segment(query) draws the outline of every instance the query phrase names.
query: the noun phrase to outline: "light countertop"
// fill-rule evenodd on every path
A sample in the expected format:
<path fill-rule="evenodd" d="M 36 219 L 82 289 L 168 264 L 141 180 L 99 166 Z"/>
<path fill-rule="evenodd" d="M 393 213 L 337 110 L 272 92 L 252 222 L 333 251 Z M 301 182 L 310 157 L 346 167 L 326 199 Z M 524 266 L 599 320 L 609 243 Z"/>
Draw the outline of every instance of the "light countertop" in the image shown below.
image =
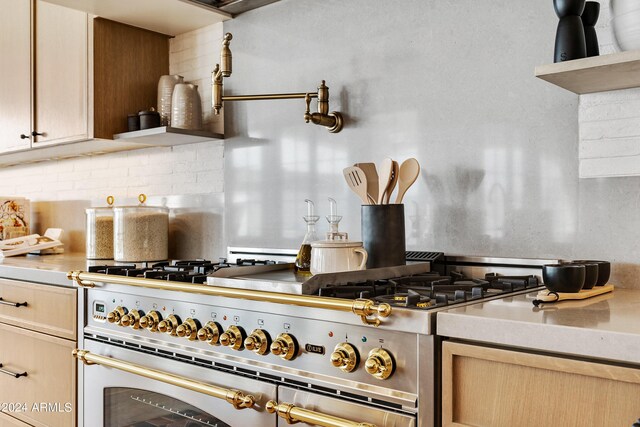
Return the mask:
<path fill-rule="evenodd" d="M 564 301 L 535 308 L 532 302 L 536 298 L 536 293 L 525 294 L 499 300 L 494 300 L 440 312 L 437 317 L 437 334 L 449 337 L 564 354 L 640 364 L 640 290 L 624 289 L 616 289 L 611 293 L 579 301 Z"/>
<path fill-rule="evenodd" d="M 84 254 L 76 253 L 68 253 L 70 254 L 50 255 L 26 255 L 3 258 L 0 258 L 0 278 L 20 280 L 63 286 L 73 286 L 73 284 L 67 277 L 67 272 L 73 270 L 86 270 L 89 265 L 112 263 L 114 261 L 87 261 Z"/>

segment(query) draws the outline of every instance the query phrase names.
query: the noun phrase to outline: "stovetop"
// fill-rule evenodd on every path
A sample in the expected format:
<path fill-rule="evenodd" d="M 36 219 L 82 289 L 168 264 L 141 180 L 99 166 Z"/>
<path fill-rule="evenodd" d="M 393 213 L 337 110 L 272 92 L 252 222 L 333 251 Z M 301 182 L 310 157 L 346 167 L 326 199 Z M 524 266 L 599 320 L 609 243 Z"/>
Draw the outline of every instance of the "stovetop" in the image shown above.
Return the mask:
<path fill-rule="evenodd" d="M 228 262 L 226 258 L 221 258 L 217 261 L 201 259 L 187 260 L 175 260 L 151 263 L 108 265 L 96 265 L 88 267 L 89 272 L 113 275 L 163 280 L 198 284 L 202 284 L 206 283 L 208 275 L 221 269 L 235 267 L 263 265 L 272 265 L 277 263 L 275 261 L 267 260 L 245 259 L 237 259 L 235 263 Z"/>
<path fill-rule="evenodd" d="M 315 294 L 321 296 L 348 299 L 372 299 L 377 302 L 385 302 L 395 307 L 403 307 L 421 310 L 432 309 L 466 302 L 483 300 L 507 295 L 542 286 L 536 275 L 502 275 L 490 272 L 481 277 L 469 277 L 461 272 L 454 270 L 445 275 L 441 272 L 434 272 L 377 280 L 368 280 L 337 285 L 324 285 Z M 234 264 L 222 258 L 216 261 L 202 259 L 188 260 L 177 260 L 147 264 L 103 265 L 89 267 L 90 272 L 133 277 L 155 279 L 198 284 L 205 284 L 211 274 L 222 269 L 261 265 L 275 265 L 277 261 L 238 258 Z"/>

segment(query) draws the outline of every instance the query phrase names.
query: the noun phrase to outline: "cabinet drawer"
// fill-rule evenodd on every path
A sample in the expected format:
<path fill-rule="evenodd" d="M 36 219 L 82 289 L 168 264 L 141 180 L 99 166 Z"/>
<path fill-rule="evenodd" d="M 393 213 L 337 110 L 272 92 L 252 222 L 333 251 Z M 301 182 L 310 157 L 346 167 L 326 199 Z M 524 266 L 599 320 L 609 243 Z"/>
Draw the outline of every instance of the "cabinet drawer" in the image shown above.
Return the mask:
<path fill-rule="evenodd" d="M 71 288 L 65 288 L 4 279 L 0 279 L 0 297 L 4 302 L 19 303 L 27 302 L 26 306 L 17 307 L 0 303 L 0 322 L 22 327 L 32 330 L 58 336 L 76 341 L 76 290 Z"/>
<path fill-rule="evenodd" d="M 10 413 L 15 417 L 35 426 L 41 427 L 67 427 L 75 425 L 76 390 L 76 363 L 72 355 L 75 344 L 71 341 L 6 325 L 0 323 L 0 362 L 3 370 L 18 374 L 26 372 L 26 376 L 16 377 L 0 372 L 0 402 L 11 402 L 24 405 L 25 411 Z"/>
<path fill-rule="evenodd" d="M 631 426 L 640 416 L 640 369 L 636 369 L 578 360 L 449 342 L 444 342 L 442 353 L 442 426 L 479 426 L 504 427 L 533 425 L 538 426 Z"/>
<path fill-rule="evenodd" d="M 30 427 L 30 425 L 23 422 L 17 419 L 2 412 L 0 412 L 0 427 Z"/>

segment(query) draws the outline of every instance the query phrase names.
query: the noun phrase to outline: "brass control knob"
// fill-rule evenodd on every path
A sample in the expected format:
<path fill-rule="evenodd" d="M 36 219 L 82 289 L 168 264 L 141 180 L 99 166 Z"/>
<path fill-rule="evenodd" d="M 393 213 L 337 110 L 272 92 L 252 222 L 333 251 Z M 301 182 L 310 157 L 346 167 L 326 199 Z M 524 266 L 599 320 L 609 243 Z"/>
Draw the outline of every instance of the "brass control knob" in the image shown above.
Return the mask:
<path fill-rule="evenodd" d="M 132 310 L 121 318 L 120 325 L 125 327 L 129 326 L 134 329 L 139 329 L 140 327 L 139 322 L 141 317 L 144 313 L 136 309 L 132 309 Z"/>
<path fill-rule="evenodd" d="M 216 322 L 208 321 L 204 326 L 197 331 L 197 338 L 201 341 L 205 341 L 212 345 L 218 344 L 222 329 L 221 325 Z"/>
<path fill-rule="evenodd" d="M 179 317 L 172 314 L 158 324 L 158 330 L 161 332 L 166 333 L 170 335 L 176 336 L 176 331 L 181 322 L 180 321 Z"/>
<path fill-rule="evenodd" d="M 107 314 L 107 319 L 109 323 L 118 324 L 120 324 L 121 318 L 127 314 L 127 309 L 123 307 L 119 306 L 118 305 L 115 309 Z"/>
<path fill-rule="evenodd" d="M 291 334 L 283 333 L 278 335 L 275 341 L 271 344 L 270 349 L 272 353 L 280 357 L 285 360 L 292 360 L 297 356 L 298 352 L 298 345 L 296 340 Z"/>
<path fill-rule="evenodd" d="M 197 338 L 197 332 L 200 328 L 200 322 L 196 319 L 191 318 L 187 318 L 182 324 L 178 326 L 176 330 L 176 334 L 180 337 L 184 337 L 194 342 Z"/>
<path fill-rule="evenodd" d="M 265 331 L 261 329 L 255 329 L 244 341 L 245 348 L 256 353 L 260 355 L 265 355 L 269 353 L 269 348 L 271 344 L 271 340 L 269 334 Z"/>
<path fill-rule="evenodd" d="M 334 350 L 330 357 L 331 362 L 333 366 L 339 368 L 345 372 L 351 372 L 355 370 L 359 364 L 359 354 L 356 348 L 352 345 L 348 343 L 344 342 L 337 345 Z"/>
<path fill-rule="evenodd" d="M 395 363 L 391 354 L 382 348 L 378 348 L 371 350 L 365 363 L 365 368 L 367 372 L 377 379 L 387 379 L 393 374 L 395 367 Z"/>
<path fill-rule="evenodd" d="M 241 350 L 243 347 L 243 343 L 246 335 L 243 329 L 234 325 L 232 325 L 221 335 L 219 340 L 222 345 L 232 348 L 234 350 Z"/>
<path fill-rule="evenodd" d="M 140 318 L 139 325 L 141 328 L 145 328 L 152 332 L 158 331 L 158 325 L 162 319 L 162 317 L 159 312 L 153 310 Z"/>

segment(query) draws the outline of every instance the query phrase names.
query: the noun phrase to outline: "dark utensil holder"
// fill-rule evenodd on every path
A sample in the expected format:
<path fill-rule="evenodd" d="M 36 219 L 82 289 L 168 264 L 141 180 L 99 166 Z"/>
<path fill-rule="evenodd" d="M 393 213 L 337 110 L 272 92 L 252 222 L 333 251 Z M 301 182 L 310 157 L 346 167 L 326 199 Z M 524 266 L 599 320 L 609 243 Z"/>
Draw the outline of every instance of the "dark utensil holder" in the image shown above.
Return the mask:
<path fill-rule="evenodd" d="M 367 268 L 373 268 L 386 267 L 406 264 L 405 252 L 406 250 L 405 235 L 404 204 L 390 204 L 388 205 L 362 205 L 361 210 L 361 231 L 364 248 L 367 250 L 368 255 Z"/>

